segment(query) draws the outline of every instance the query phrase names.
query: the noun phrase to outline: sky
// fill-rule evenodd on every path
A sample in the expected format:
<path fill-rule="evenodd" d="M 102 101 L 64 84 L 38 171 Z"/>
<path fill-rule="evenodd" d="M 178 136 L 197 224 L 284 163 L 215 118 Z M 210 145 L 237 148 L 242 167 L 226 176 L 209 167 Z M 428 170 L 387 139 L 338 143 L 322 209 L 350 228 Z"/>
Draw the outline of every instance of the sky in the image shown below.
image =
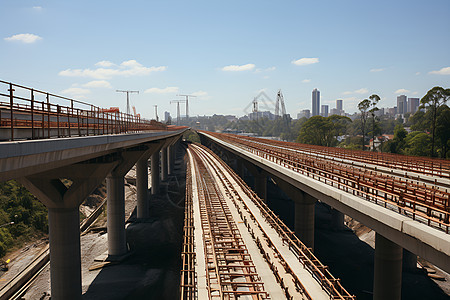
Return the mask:
<path fill-rule="evenodd" d="M 283 93 L 287 111 L 294 118 L 302 109 L 311 109 L 311 92 L 315 87 L 321 91 L 321 104 L 328 104 L 330 109 L 335 107 L 336 99 L 343 99 L 346 112 L 354 113 L 358 102 L 376 93 L 381 97 L 379 107 L 396 107 L 396 97 L 401 94 L 421 98 L 434 86 L 450 87 L 450 1 L 383 1 L 342 0 L 326 1 L 120 1 L 44 1 L 0 0 L 0 80 L 14 83 L 87 102 L 102 107 L 117 107 L 126 112 L 126 95 L 115 90 L 134 90 L 140 93 L 130 95 L 131 103 L 144 118 L 155 118 L 154 105 L 157 105 L 160 119 L 167 110 L 176 118 L 176 104 L 170 104 L 170 100 L 185 99 L 178 94 L 196 95 L 189 100 L 189 115 L 229 114 L 241 116 L 250 111 L 249 104 L 263 90 L 274 102 L 279 88 Z M 6 86 L 1 85 L 1 93 L 5 93 Z"/>

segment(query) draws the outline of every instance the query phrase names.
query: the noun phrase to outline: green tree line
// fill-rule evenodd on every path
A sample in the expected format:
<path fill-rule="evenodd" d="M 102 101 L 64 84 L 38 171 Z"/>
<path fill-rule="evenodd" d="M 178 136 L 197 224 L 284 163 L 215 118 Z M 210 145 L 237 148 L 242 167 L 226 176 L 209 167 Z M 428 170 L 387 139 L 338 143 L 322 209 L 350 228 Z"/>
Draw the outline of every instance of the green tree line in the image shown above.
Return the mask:
<path fill-rule="evenodd" d="M 15 246 L 19 246 L 24 242 L 36 236 L 40 236 L 48 232 L 47 208 L 40 202 L 25 188 L 14 180 L 9 181 L 0 183 L 0 226 L 5 225 L 0 228 L 0 257 L 4 256 L 8 250 Z"/>

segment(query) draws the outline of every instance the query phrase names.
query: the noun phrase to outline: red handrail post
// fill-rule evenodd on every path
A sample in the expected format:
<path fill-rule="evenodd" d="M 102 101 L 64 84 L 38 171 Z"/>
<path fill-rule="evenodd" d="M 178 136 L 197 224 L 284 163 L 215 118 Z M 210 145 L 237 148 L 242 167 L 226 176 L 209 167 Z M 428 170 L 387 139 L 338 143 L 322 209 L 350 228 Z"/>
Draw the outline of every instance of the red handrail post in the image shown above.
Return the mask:
<path fill-rule="evenodd" d="M 13 93 L 14 91 L 12 83 L 9 83 L 9 87 L 10 86 L 8 90 L 10 93 L 10 108 L 11 130 L 11 141 L 15 140 L 14 139 L 14 116 L 13 111 L 14 97 Z"/>
<path fill-rule="evenodd" d="M 34 124 L 34 89 L 31 89 L 31 121 L 32 135 L 32 139 L 35 139 Z"/>
<path fill-rule="evenodd" d="M 48 128 L 47 126 L 48 130 L 48 138 L 50 138 L 50 110 L 51 110 L 49 98 L 49 93 L 46 94 L 47 106 L 47 114 Z"/>

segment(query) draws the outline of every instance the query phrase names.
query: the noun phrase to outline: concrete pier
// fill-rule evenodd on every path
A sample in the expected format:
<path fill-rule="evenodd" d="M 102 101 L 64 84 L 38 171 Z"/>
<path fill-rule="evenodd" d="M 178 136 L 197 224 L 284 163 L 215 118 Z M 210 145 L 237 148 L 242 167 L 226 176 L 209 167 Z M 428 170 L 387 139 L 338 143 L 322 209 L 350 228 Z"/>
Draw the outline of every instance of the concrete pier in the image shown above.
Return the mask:
<path fill-rule="evenodd" d="M 373 297 L 374 300 L 396 300 L 401 299 L 402 271 L 402 260 L 403 248 L 382 236 L 376 232 L 375 242 L 374 278 Z"/>
<path fill-rule="evenodd" d="M 149 207 L 148 203 L 149 199 L 148 194 L 149 194 L 148 187 L 148 157 L 143 157 L 137 161 L 136 166 L 136 179 L 137 201 L 137 218 L 148 218 L 149 214 Z"/>
<path fill-rule="evenodd" d="M 51 292 L 52 299 L 77 299 L 81 299 L 81 270 L 79 205 L 104 179 L 109 172 L 116 166 L 117 162 L 107 162 L 105 163 L 80 163 L 25 177 L 19 178 L 19 181 L 47 207 L 49 220 Z M 72 184 L 68 187 L 59 179 L 66 178 L 71 180 Z"/>
<path fill-rule="evenodd" d="M 168 176 L 168 147 L 166 147 L 161 149 L 161 181 L 166 181 Z"/>
<path fill-rule="evenodd" d="M 81 260 L 80 245 L 79 208 L 77 207 L 62 209 L 53 208 L 48 210 L 49 224 L 50 253 L 51 271 L 51 295 L 52 299 L 81 299 Z"/>
<path fill-rule="evenodd" d="M 411 272 L 413 272 L 417 270 L 417 255 L 405 249 L 403 249 L 403 264 L 402 266 L 404 271 Z"/>
<path fill-rule="evenodd" d="M 124 207 L 125 209 L 124 194 L 124 176 L 107 176 L 107 213 L 108 251 L 108 255 L 113 257 L 123 255 L 127 253 L 125 229 L 125 214 Z"/>
<path fill-rule="evenodd" d="M 158 150 L 151 155 L 151 194 L 154 195 L 159 193 L 160 185 L 160 158 L 159 156 L 160 154 Z"/>
<path fill-rule="evenodd" d="M 344 229 L 345 228 L 344 223 L 344 214 L 338 210 L 332 208 L 331 211 L 331 219 L 330 226 L 332 230 L 339 231 Z"/>
<path fill-rule="evenodd" d="M 298 189 L 298 197 L 294 198 L 295 206 L 295 224 L 294 226 L 296 235 L 305 245 L 309 247 L 314 251 L 314 234 L 315 212 L 315 204 L 316 200 L 307 194 L 302 192 Z"/>
<path fill-rule="evenodd" d="M 262 200 L 266 203 L 267 203 L 267 177 L 266 173 L 262 172 L 260 172 L 255 175 L 254 174 L 255 186 L 255 191 Z"/>
<path fill-rule="evenodd" d="M 168 166 L 168 175 L 172 175 L 174 170 L 173 171 L 174 166 L 175 154 L 174 156 L 175 148 L 175 144 L 173 144 L 167 147 L 167 154 L 168 158 L 167 162 Z"/>

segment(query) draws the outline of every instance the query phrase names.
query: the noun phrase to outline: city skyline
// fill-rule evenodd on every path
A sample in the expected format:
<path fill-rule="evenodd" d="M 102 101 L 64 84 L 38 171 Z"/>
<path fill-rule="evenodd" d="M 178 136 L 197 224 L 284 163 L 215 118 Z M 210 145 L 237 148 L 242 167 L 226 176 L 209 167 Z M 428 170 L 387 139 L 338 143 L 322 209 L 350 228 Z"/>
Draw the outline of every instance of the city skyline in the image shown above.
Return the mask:
<path fill-rule="evenodd" d="M 244 108 L 263 90 L 275 101 L 278 89 L 283 90 L 287 113 L 293 116 L 305 109 L 311 109 L 311 89 L 316 88 L 321 91 L 321 104 L 334 108 L 337 99 L 344 99 L 344 111 L 351 113 L 357 111 L 357 103 L 373 94 L 381 96 L 380 107 L 395 107 L 397 95 L 405 95 L 409 98 L 421 98 L 434 86 L 448 87 L 450 72 L 449 40 L 444 38 L 450 26 L 450 20 L 446 16 L 450 8 L 449 1 L 379 1 L 375 4 L 349 0 L 343 4 L 332 1 L 322 1 L 317 3 L 253 1 L 243 3 L 236 1 L 222 3 L 170 1 L 166 2 L 136 1 L 122 3 L 78 1 L 74 2 L 48 1 L 1 1 L 0 16 L 5 23 L 0 29 L 0 46 L 3 55 L 0 59 L 0 79 L 89 102 L 102 107 L 118 106 L 122 111 L 126 111 L 126 97 L 114 90 L 140 90 L 139 94 L 130 95 L 131 103 L 143 117 L 154 118 L 153 105 L 158 105 L 159 111 L 170 111 L 172 116 L 176 116 L 176 106 L 169 103 L 180 94 L 192 94 L 198 96 L 189 102 L 190 115 L 230 114 L 240 116 L 245 115 Z M 405 22 L 398 16 L 398 12 L 422 22 Z M 320 11 L 320 22 L 316 22 L 316 17 L 309 11 Z M 439 46 L 429 45 L 432 40 L 439 40 Z"/>

